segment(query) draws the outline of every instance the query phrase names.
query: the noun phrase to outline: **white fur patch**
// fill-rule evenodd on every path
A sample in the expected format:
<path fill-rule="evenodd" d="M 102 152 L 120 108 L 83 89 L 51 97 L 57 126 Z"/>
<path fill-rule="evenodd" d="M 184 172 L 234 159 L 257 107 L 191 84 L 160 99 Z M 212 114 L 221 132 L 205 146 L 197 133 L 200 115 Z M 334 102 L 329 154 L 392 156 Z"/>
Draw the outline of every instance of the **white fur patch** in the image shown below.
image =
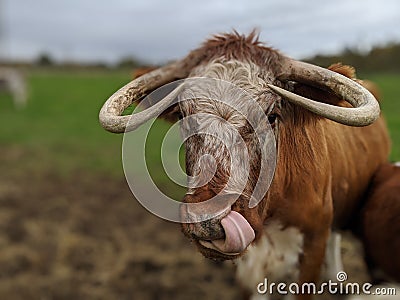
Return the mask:
<path fill-rule="evenodd" d="M 399 167 L 400 167 L 400 162 L 396 162 L 395 161 L 394 166 Z"/>
<path fill-rule="evenodd" d="M 269 282 L 295 282 L 299 274 L 299 256 L 303 251 L 303 235 L 298 229 L 293 227 L 282 229 L 282 225 L 278 223 L 272 223 L 264 228 L 264 233 L 260 240 L 254 245 L 250 245 L 244 256 L 237 261 L 237 269 L 236 276 L 243 286 L 253 293 L 252 299 L 258 299 L 257 286 L 261 281 L 262 283 L 266 277 Z"/>

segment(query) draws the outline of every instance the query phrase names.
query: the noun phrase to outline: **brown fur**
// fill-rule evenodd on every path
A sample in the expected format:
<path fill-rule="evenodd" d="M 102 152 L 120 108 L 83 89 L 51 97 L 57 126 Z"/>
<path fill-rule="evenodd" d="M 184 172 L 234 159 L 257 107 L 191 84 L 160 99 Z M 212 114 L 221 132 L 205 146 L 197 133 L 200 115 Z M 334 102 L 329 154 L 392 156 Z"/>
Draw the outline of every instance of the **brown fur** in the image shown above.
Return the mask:
<path fill-rule="evenodd" d="M 317 281 L 324 255 L 325 243 L 331 226 L 343 228 L 348 223 L 358 206 L 358 201 L 362 196 L 368 185 L 369 179 L 375 171 L 380 162 L 387 158 L 388 150 L 387 136 L 382 134 L 385 130 L 384 123 L 380 120 L 375 126 L 364 128 L 352 128 L 337 124 L 327 120 L 321 119 L 314 124 L 310 121 L 303 127 L 297 127 L 295 123 L 284 124 L 280 134 L 281 138 L 278 165 L 273 183 L 270 189 L 269 204 L 266 221 L 279 220 L 287 226 L 294 226 L 301 229 L 305 236 L 305 243 L 304 254 L 300 268 L 301 272 L 300 281 L 304 282 Z M 367 147 L 365 139 L 366 135 L 376 136 Z M 366 152 L 361 156 L 358 149 L 362 149 Z M 370 160 L 368 164 L 364 160 Z"/>
<path fill-rule="evenodd" d="M 360 218 L 358 224 L 360 227 L 360 236 L 363 242 L 366 256 L 372 275 L 376 280 L 383 279 L 393 279 L 400 283 L 400 260 L 399 256 L 400 250 L 400 168 L 388 163 L 381 166 L 376 173 L 374 177 L 367 196 L 365 204 L 361 211 Z M 383 271 L 383 274 L 376 274 L 375 270 Z M 387 278 L 378 278 L 383 275 Z"/>

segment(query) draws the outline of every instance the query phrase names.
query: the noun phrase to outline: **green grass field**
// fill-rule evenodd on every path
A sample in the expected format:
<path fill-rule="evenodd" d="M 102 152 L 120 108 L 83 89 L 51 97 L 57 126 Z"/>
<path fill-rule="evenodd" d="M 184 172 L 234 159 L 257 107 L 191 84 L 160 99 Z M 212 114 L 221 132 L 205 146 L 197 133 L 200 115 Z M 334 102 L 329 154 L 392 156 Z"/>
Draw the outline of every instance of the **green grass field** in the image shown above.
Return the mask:
<path fill-rule="evenodd" d="M 29 170 L 52 169 L 64 175 L 74 171 L 85 170 L 108 173 L 114 176 L 122 176 L 121 153 L 122 135 L 114 135 L 103 130 L 98 122 L 98 113 L 100 108 L 109 95 L 129 80 L 129 74 L 115 71 L 105 72 L 84 71 L 80 72 L 42 71 L 31 71 L 27 75 L 30 95 L 27 107 L 18 111 L 14 107 L 10 95 L 4 93 L 0 94 L 0 147 L 12 149 L 24 149 L 16 169 L 24 170 L 27 166 Z M 398 96 L 400 92 L 400 75 L 386 74 L 372 74 L 368 77 L 380 86 L 384 99 L 382 107 L 387 119 L 393 141 L 392 160 L 400 160 L 400 100 Z M 153 164 L 157 164 L 156 158 Z"/>
<path fill-rule="evenodd" d="M 384 114 L 386 118 L 390 133 L 392 141 L 392 147 L 391 160 L 396 161 L 400 161 L 400 94 L 400 74 L 372 74 L 366 77 L 376 83 L 379 87 L 381 91 L 382 95 L 382 100 L 381 107 Z"/>
<path fill-rule="evenodd" d="M 88 169 L 96 171 L 102 171 L 116 175 L 122 175 L 120 155 L 121 135 L 114 135 L 103 130 L 98 122 L 98 112 L 105 99 L 115 90 L 130 79 L 126 74 L 117 73 L 81 72 L 73 73 L 49 71 L 35 71 L 28 74 L 28 80 L 30 97 L 26 108 L 17 111 L 14 107 L 10 95 L 0 94 L 0 122 L 1 126 L 0 141 L 2 145 L 11 145 L 25 148 L 28 155 L 35 155 L 35 160 L 25 156 L 21 162 L 21 168 L 25 164 L 29 164 L 33 167 L 47 169 L 55 169 L 62 173 L 67 173 L 80 169 Z"/>

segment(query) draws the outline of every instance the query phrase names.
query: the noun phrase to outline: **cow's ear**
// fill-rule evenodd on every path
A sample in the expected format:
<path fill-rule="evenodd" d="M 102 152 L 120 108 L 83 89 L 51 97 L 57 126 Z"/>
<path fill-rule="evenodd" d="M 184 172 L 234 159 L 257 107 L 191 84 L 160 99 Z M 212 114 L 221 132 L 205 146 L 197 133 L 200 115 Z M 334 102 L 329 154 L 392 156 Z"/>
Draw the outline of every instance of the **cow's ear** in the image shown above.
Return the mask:
<path fill-rule="evenodd" d="M 348 65 L 344 65 L 341 63 L 336 63 L 329 66 L 328 69 L 335 72 L 347 77 L 351 79 L 356 79 L 356 71 L 354 67 Z"/>
<path fill-rule="evenodd" d="M 330 70 L 338 73 L 352 79 L 361 85 L 365 88 L 379 101 L 381 100 L 381 94 L 378 86 L 373 82 L 369 80 L 362 80 L 357 78 L 356 75 L 356 69 L 353 67 L 348 65 L 344 65 L 341 63 L 337 63 L 329 66 L 328 69 Z"/>

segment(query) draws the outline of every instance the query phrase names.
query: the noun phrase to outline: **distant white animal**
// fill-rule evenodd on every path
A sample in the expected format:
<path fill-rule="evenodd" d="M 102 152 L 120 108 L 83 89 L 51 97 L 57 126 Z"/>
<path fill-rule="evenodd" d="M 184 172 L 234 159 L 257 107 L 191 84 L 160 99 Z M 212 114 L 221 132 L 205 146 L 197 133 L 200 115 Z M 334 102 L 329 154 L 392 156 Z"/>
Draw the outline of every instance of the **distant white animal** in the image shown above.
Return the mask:
<path fill-rule="evenodd" d="M 9 91 L 12 95 L 14 100 L 14 104 L 16 108 L 20 109 L 26 106 L 27 100 L 27 91 L 25 79 L 23 75 L 17 70 L 12 68 L 0 67 L 0 91 L 4 90 Z"/>

